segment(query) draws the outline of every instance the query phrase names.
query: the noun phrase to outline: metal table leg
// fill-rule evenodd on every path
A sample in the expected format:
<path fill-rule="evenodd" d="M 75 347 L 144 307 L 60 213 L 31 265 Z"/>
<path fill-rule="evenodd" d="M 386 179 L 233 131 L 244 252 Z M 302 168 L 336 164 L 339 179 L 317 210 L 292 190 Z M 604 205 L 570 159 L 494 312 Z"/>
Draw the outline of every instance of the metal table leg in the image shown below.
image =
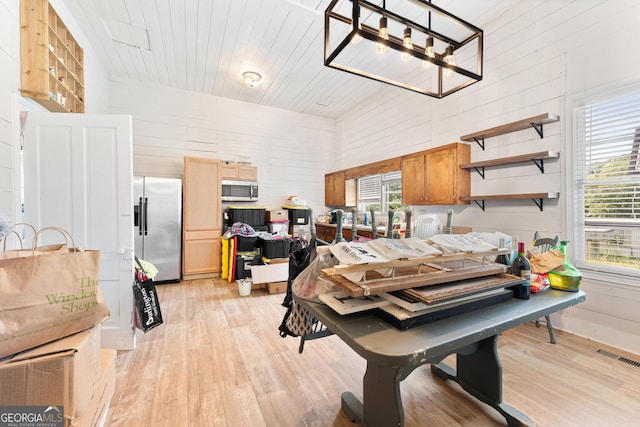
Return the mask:
<path fill-rule="evenodd" d="M 497 347 L 497 335 L 478 342 L 457 353 L 457 371 L 443 363 L 431 365 L 432 372 L 437 376 L 445 380 L 449 379 L 461 385 L 463 389 L 481 401 L 491 406 L 504 416 L 509 426 L 534 426 L 533 421 L 520 411 L 502 402 L 502 366 L 498 356 Z"/>

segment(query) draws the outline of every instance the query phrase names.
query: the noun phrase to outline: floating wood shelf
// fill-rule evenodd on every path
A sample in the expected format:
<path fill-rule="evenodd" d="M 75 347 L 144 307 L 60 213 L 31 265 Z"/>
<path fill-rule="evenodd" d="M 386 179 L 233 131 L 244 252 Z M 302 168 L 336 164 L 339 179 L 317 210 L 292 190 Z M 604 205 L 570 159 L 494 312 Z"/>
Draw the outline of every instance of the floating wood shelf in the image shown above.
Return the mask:
<path fill-rule="evenodd" d="M 543 125 L 545 124 L 559 121 L 559 116 L 546 113 L 543 114 L 520 120 L 488 129 L 463 136 L 461 136 L 461 140 L 468 142 L 475 141 L 484 151 L 484 140 L 487 138 L 494 137 L 522 130 L 532 127 L 534 128 L 541 138 L 543 138 Z"/>
<path fill-rule="evenodd" d="M 532 199 L 542 212 L 543 210 L 543 199 L 556 199 L 559 197 L 559 193 L 552 193 L 548 192 L 546 193 L 539 193 L 517 194 L 495 195 L 473 196 L 469 196 L 461 197 L 462 200 L 469 201 L 474 201 L 484 212 L 485 208 L 485 200 L 505 200 L 528 199 Z"/>
<path fill-rule="evenodd" d="M 459 165 L 461 169 L 475 169 L 484 180 L 485 176 L 485 167 L 493 167 L 520 163 L 533 162 L 539 169 L 544 174 L 544 159 L 559 158 L 559 152 L 544 151 L 540 152 L 527 154 L 509 157 L 473 162 Z"/>

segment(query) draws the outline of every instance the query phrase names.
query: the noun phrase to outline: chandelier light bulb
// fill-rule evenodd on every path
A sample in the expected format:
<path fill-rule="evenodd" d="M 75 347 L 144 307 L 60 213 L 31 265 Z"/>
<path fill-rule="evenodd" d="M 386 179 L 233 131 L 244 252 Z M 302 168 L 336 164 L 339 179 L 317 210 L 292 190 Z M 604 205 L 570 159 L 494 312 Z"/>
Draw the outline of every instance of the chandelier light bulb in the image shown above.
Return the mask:
<path fill-rule="evenodd" d="M 411 35 L 411 29 L 407 26 L 404 31 L 403 45 L 406 49 L 413 50 L 413 45 Z M 401 54 L 401 58 L 404 62 L 408 62 L 412 59 L 412 55 L 410 53 L 402 52 Z"/>
<path fill-rule="evenodd" d="M 454 57 L 453 53 L 453 49 L 450 45 L 446 50 L 445 57 L 442 59 L 450 66 L 456 66 L 455 58 Z M 454 71 L 450 68 L 446 68 L 445 73 L 448 77 L 451 77 L 454 73 Z"/>
<path fill-rule="evenodd" d="M 260 82 L 262 77 L 259 73 L 251 71 L 245 71 L 242 75 L 243 79 L 245 83 L 248 87 L 253 88 L 259 85 Z"/>
<path fill-rule="evenodd" d="M 380 25 L 378 35 L 378 37 L 385 40 L 389 40 L 387 22 L 387 17 L 380 17 Z M 377 41 L 376 46 L 376 51 L 381 54 L 388 52 L 389 47 Z"/>
<path fill-rule="evenodd" d="M 362 39 L 362 36 L 358 34 L 354 34 L 351 38 L 350 42 L 354 44 L 358 44 Z M 358 29 L 361 29 L 360 22 L 358 19 Z M 351 27 L 351 31 L 353 31 L 354 27 L 352 22 Z"/>
<path fill-rule="evenodd" d="M 432 37 L 428 37 L 426 41 L 426 45 L 424 54 L 429 57 L 431 58 L 435 58 L 435 53 L 433 43 L 434 45 L 434 40 Z M 431 62 L 423 60 L 422 64 L 425 69 L 429 69 L 431 68 L 433 64 Z"/>

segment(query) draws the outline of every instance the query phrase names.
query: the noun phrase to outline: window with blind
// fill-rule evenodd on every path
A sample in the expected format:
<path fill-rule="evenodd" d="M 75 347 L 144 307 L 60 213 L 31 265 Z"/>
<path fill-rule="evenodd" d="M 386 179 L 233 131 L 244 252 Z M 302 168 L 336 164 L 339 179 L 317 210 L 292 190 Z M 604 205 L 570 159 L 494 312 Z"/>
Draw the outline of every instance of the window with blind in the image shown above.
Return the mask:
<path fill-rule="evenodd" d="M 584 268 L 615 273 L 637 275 L 640 270 L 640 90 L 588 104 L 575 109 L 575 152 L 576 156 L 575 185 L 575 251 L 577 266 Z"/>
<path fill-rule="evenodd" d="M 364 212 L 369 212 L 372 208 L 376 212 L 384 213 L 390 210 L 396 210 L 403 209 L 401 187 L 401 171 L 382 174 L 371 175 L 358 178 L 358 210 Z"/>

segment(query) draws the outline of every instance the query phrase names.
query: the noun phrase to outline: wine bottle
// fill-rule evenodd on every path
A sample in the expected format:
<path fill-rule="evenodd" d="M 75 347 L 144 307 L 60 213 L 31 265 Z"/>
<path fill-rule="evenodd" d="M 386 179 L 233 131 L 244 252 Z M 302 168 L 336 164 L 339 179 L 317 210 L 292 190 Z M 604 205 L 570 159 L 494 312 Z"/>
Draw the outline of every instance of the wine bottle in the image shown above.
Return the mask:
<path fill-rule="evenodd" d="M 509 257 L 506 253 L 502 253 L 497 256 L 495 260 L 495 263 L 502 264 L 507 266 L 507 272 L 509 272 L 510 268 L 510 262 Z M 505 248 L 505 239 L 500 237 L 499 242 L 499 249 L 504 250 Z"/>
<path fill-rule="evenodd" d="M 512 274 L 516 276 L 521 277 L 524 281 L 521 286 L 514 287 L 514 297 L 520 299 L 530 299 L 530 285 L 531 267 L 525 253 L 524 242 L 518 241 L 518 255 L 512 264 L 511 267 Z"/>
<path fill-rule="evenodd" d="M 511 265 L 517 257 L 518 255 L 518 245 L 519 237 L 517 236 L 512 236 L 511 243 L 511 252 L 509 256 L 510 260 L 509 264 Z"/>

